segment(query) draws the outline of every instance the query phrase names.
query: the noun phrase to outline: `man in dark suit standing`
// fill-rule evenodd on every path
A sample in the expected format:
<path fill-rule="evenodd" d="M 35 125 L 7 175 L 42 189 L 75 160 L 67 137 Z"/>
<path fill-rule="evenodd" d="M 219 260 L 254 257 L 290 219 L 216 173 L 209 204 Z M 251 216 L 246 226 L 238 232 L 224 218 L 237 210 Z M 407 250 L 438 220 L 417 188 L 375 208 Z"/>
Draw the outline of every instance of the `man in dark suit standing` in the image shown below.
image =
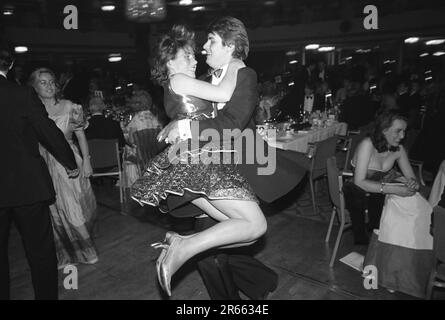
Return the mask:
<path fill-rule="evenodd" d="M 2 116 L 0 118 L 0 143 L 4 151 L 0 157 L 0 167 L 3 171 L 0 181 L 0 299 L 10 299 L 10 292 L 8 252 L 8 241 L 11 222 L 14 222 L 22 237 L 27 259 L 30 266 L 34 290 L 36 299 L 58 299 L 58 282 L 57 261 L 50 214 L 48 205 L 55 200 L 55 193 L 50 175 L 44 160 L 40 155 L 38 142 L 42 144 L 58 161 L 64 165 L 70 178 L 78 175 L 78 170 L 73 153 L 63 134 L 48 117 L 44 107 L 32 88 L 22 87 L 5 79 L 13 64 L 13 58 L 11 52 L 0 45 L 0 96 Z"/>
<path fill-rule="evenodd" d="M 119 143 L 119 147 L 121 148 L 125 145 L 125 141 L 123 133 L 119 123 L 117 121 L 107 118 L 103 114 L 103 110 L 105 109 L 105 105 L 101 97 L 92 97 L 89 101 L 89 109 L 92 116 L 88 121 L 90 123 L 85 131 L 86 138 L 89 140 L 94 139 L 117 139 Z"/>

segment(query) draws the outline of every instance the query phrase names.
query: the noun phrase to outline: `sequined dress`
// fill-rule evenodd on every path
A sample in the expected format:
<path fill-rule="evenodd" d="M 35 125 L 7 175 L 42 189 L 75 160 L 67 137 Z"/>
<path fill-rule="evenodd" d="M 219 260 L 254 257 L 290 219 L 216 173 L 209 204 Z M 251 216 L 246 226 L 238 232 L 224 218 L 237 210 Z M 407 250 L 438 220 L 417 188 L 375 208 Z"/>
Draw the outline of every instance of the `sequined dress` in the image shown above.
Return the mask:
<path fill-rule="evenodd" d="M 213 154 L 218 157 L 218 151 L 211 153 L 206 151 L 214 148 L 208 145 L 194 145 L 191 141 L 187 140 L 166 149 L 151 160 L 142 177 L 135 182 L 131 189 L 131 197 L 139 203 L 160 207 L 161 211 L 167 211 L 164 201 L 170 195 L 184 196 L 188 193 L 201 194 L 209 200 L 241 200 L 258 201 L 246 178 L 239 173 L 235 164 L 220 164 L 205 162 L 205 158 L 211 162 Z M 166 112 L 170 119 L 176 120 L 189 118 L 190 119 L 199 120 L 212 117 L 213 108 L 211 102 L 191 96 L 176 94 L 168 84 L 164 89 L 164 102 Z M 209 155 L 204 157 L 201 155 Z"/>

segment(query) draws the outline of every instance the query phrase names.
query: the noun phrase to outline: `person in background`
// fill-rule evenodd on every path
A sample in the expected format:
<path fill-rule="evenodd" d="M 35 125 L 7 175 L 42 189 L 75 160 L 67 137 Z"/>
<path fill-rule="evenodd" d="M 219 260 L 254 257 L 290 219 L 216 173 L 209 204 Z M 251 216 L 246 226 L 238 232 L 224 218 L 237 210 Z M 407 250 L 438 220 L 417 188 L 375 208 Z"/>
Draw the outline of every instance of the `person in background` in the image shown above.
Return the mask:
<path fill-rule="evenodd" d="M 343 104 L 340 117 L 340 121 L 348 123 L 348 129 L 353 130 L 358 130 L 359 128 L 367 125 L 374 120 L 375 115 L 377 108 L 376 104 L 371 100 L 371 97 L 363 92 L 361 84 L 359 81 L 352 81 L 350 91 L 348 92 L 348 96 L 345 100 Z"/>
<path fill-rule="evenodd" d="M 81 170 L 79 176 L 74 179 L 70 179 L 62 165 L 45 149 L 41 147 L 41 153 L 47 164 L 56 190 L 56 201 L 50 208 L 56 245 L 59 268 L 78 263 L 93 264 L 98 261 L 96 250 L 91 235 L 96 215 L 96 200 L 89 179 L 92 173 L 88 145 L 84 131 L 88 124 L 84 116 L 82 107 L 68 100 L 58 99 L 58 89 L 54 72 L 46 68 L 40 68 L 33 71 L 30 76 L 29 83 L 36 91 L 50 117 L 64 134 L 74 154 L 78 166 Z M 76 136 L 80 148 L 73 142 L 74 135 Z"/>
<path fill-rule="evenodd" d="M 355 240 L 359 240 L 364 234 L 364 211 L 366 207 L 366 201 L 370 221 L 369 230 L 379 229 L 377 237 L 374 232 L 363 266 L 372 265 L 378 269 L 378 284 L 390 290 L 398 291 L 421 298 L 425 297 L 429 275 L 432 269 L 432 248 L 433 240 L 429 232 L 430 221 L 432 206 L 418 193 L 419 185 L 410 164 L 406 151 L 401 143 L 404 137 L 407 126 L 406 119 L 399 113 L 390 111 L 379 114 L 375 122 L 374 132 L 359 144 L 352 160 L 354 171 L 353 182 L 345 183 L 344 190 L 346 206 L 350 213 Z"/>
<path fill-rule="evenodd" d="M 343 86 L 336 91 L 334 102 L 339 105 L 343 104 L 347 97 L 347 93 L 350 89 L 350 87 L 351 83 L 349 79 L 344 79 L 343 82 Z"/>
<path fill-rule="evenodd" d="M 147 129 L 162 129 L 161 124 L 151 111 L 152 106 L 153 106 L 151 97 L 144 89 L 139 91 L 136 91 L 130 99 L 128 104 L 132 112 L 132 116 L 130 121 L 123 129 L 124 135 L 127 143 L 124 149 L 124 157 L 123 167 L 125 180 L 124 183 L 126 189 L 130 188 L 131 186 L 142 174 L 137 162 L 137 148 L 133 136 L 136 131 Z"/>
<path fill-rule="evenodd" d="M 261 94 L 258 110 L 257 116 L 256 123 L 261 123 L 267 120 L 271 119 L 273 111 L 277 105 L 281 97 L 278 94 L 277 88 L 274 83 L 268 81 L 263 84 Z"/>
<path fill-rule="evenodd" d="M 89 124 L 85 131 L 85 135 L 87 140 L 98 139 L 117 139 L 119 144 L 119 148 L 123 148 L 125 144 L 125 139 L 120 124 L 116 121 L 105 117 L 103 113 L 106 107 L 102 98 L 97 96 L 90 98 L 89 103 L 89 109 L 91 116 L 89 120 L 88 119 Z"/>
<path fill-rule="evenodd" d="M 49 117 L 33 89 L 6 80 L 6 75 L 11 69 L 14 63 L 12 52 L 7 46 L 3 48 L 0 44 L 0 95 L 2 114 L 0 118 L 0 141 L 4 151 L 0 158 L 0 166 L 3 170 L 0 184 L 0 300 L 10 299 L 10 277 L 8 257 L 8 246 L 11 224 L 14 222 L 21 236 L 27 260 L 29 264 L 34 291 L 35 299 L 58 299 L 58 283 L 57 260 L 49 208 L 49 204 L 54 202 L 55 192 L 48 169 L 39 153 L 39 142 L 59 161 L 68 178 L 72 179 L 78 175 L 79 171 L 72 151 L 63 134 Z"/>
<path fill-rule="evenodd" d="M 315 88 L 316 88 L 314 83 L 307 83 L 304 90 L 305 92 L 303 99 L 301 103 L 303 106 L 303 111 L 311 113 L 318 110 L 323 110 L 324 108 L 324 98 L 321 94 L 317 93 L 315 93 Z"/>

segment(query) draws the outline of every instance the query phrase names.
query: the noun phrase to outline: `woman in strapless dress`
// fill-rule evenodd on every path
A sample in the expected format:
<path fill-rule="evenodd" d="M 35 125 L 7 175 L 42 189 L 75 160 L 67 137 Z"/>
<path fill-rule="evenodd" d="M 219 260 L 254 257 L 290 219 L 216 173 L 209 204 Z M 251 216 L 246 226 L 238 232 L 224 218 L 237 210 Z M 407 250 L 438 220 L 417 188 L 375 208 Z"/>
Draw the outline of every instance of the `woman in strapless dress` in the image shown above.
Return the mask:
<path fill-rule="evenodd" d="M 374 133 L 369 137 L 365 138 L 358 146 L 352 161 L 355 167 L 353 182 L 355 188 L 344 189 L 345 193 L 351 193 L 348 199 L 364 197 L 365 193 L 382 196 L 381 208 L 383 207 L 380 223 L 374 231 L 364 262 L 365 272 L 370 271 L 379 284 L 391 291 L 398 291 L 421 298 L 425 297 L 428 278 L 432 268 L 433 257 L 432 253 L 433 239 L 429 232 L 432 208 L 430 204 L 417 192 L 419 186 L 405 151 L 401 143 L 404 137 L 407 124 L 406 119 L 395 112 L 387 111 L 377 117 Z M 401 172 L 396 176 L 394 168 L 396 162 Z"/>
<path fill-rule="evenodd" d="M 136 181 L 132 188 L 132 198 L 141 203 L 159 207 L 171 195 L 185 196 L 189 192 L 203 196 L 191 202 L 220 223 L 201 232 L 185 237 L 172 232 L 167 233 L 164 242 L 153 245 L 163 249 L 157 261 L 158 279 L 163 289 L 171 296 L 170 283 L 171 276 L 189 259 L 199 253 L 212 248 L 221 248 L 245 246 L 253 243 L 266 232 L 267 224 L 256 197 L 245 178 L 237 170 L 235 164 L 218 164 L 199 161 L 202 154 L 207 152 L 209 156 L 230 150 L 199 145 L 195 147 L 190 140 L 185 140 L 180 147 L 175 143 L 151 160 L 143 177 Z M 182 26 L 174 26 L 168 34 L 162 37 L 158 45 L 152 72 L 153 78 L 164 87 L 164 103 L 168 116 L 173 120 L 186 118 L 193 119 L 201 119 L 214 116 L 211 102 L 225 102 L 229 100 L 235 88 L 238 70 L 245 66 L 241 60 L 233 59 L 229 64 L 226 74 L 218 86 L 195 79 L 196 60 L 194 54 L 194 34 Z"/>

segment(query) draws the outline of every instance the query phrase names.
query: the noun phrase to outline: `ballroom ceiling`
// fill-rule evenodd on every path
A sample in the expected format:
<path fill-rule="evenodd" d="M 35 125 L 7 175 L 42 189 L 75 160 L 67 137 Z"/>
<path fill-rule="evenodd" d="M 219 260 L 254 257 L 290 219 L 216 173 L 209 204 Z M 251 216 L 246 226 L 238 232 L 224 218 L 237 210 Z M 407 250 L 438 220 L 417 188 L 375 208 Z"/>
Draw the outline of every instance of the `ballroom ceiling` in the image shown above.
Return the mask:
<path fill-rule="evenodd" d="M 364 0 L 194 0 L 188 5 L 181 5 L 185 0 L 166 0 L 166 18 L 152 23 L 159 29 L 163 30 L 175 23 L 186 22 L 198 30 L 203 28 L 216 17 L 227 14 L 237 17 L 244 21 L 248 28 L 265 27 L 280 25 L 291 25 L 331 20 L 348 20 L 363 14 L 363 8 L 369 2 Z M 9 15 L 1 14 L 1 25 L 8 27 L 61 28 L 64 20 L 63 8 L 67 5 L 76 5 L 79 12 L 79 29 L 85 31 L 99 31 L 130 32 L 134 25 L 125 18 L 125 10 L 126 0 L 4 0 L 2 10 L 13 8 L 13 14 Z M 424 9 L 431 9 L 443 7 L 443 0 L 376 0 L 372 2 L 379 10 L 379 16 L 413 10 Z M 102 5 L 112 5 L 116 8 L 112 11 L 101 11 Z M 163 0 L 147 0 L 147 2 L 158 2 Z M 201 7 L 201 11 L 194 11 L 197 7 Z"/>

